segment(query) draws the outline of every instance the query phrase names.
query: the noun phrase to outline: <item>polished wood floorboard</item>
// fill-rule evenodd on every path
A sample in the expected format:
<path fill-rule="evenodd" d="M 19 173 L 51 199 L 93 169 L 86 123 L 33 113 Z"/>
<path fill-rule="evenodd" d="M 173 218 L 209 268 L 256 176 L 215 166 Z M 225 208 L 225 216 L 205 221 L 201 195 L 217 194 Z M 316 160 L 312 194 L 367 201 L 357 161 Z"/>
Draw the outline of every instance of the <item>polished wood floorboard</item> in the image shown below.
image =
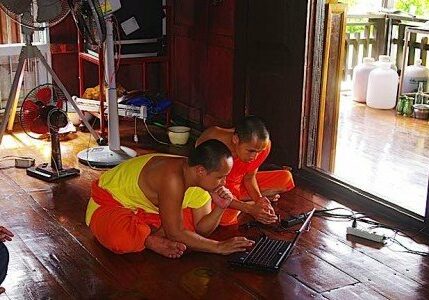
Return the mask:
<path fill-rule="evenodd" d="M 346 229 L 351 223 L 314 218 L 310 230 L 303 235 L 291 257 L 285 262 L 278 274 L 268 274 L 230 269 L 227 265 L 227 257 L 218 255 L 202 253 L 187 253 L 181 259 L 173 260 L 162 257 L 150 251 L 135 254 L 117 255 L 110 252 L 97 243 L 83 221 L 90 190 L 90 183 L 103 172 L 77 163 L 76 153 L 92 144 L 88 134 L 77 133 L 61 143 L 64 164 L 81 169 L 81 176 L 56 183 L 48 183 L 26 176 L 25 170 L 13 168 L 0 170 L 0 223 L 15 233 L 13 241 L 7 243 L 10 253 L 10 263 L 8 275 L 3 285 L 7 289 L 0 299 L 349 299 L 429 299 L 429 259 L 420 256 L 404 253 L 398 245 L 390 244 L 382 247 L 370 242 L 353 238 L 346 238 Z M 341 207 L 337 202 L 317 194 L 309 186 L 299 186 L 292 191 L 283 195 L 276 208 L 282 217 L 299 214 L 314 207 L 318 209 Z M 50 142 L 30 140 L 23 133 L 6 136 L 0 148 L 0 156 L 11 155 L 33 156 L 40 163 L 50 161 Z M 177 153 L 187 153 L 186 147 L 179 148 L 157 145 L 144 135 L 139 145 L 132 142 L 132 123 L 122 122 L 122 144 L 132 147 L 142 154 L 154 148 Z M 274 238 L 291 238 L 290 232 L 279 232 L 269 227 L 247 229 L 243 225 L 217 229 L 213 238 L 222 239 L 236 235 L 255 236 L 262 232 Z M 405 237 L 398 236 L 401 242 L 413 249 L 428 251 L 429 239 L 419 234 L 416 238 L 418 244 Z M 164 133 L 154 130 L 155 134 L 161 139 L 167 138 Z M 2 161 L 0 166 L 5 167 L 11 162 Z M 242 222 L 247 222 L 247 218 L 243 215 Z"/>
<path fill-rule="evenodd" d="M 370 108 L 364 104 L 354 102 L 346 91 L 342 96 L 340 103 L 340 111 L 334 176 L 350 184 L 406 209 L 423 216 L 425 211 L 429 176 L 429 125 L 428 121 L 396 115 L 396 110 L 380 110 Z"/>

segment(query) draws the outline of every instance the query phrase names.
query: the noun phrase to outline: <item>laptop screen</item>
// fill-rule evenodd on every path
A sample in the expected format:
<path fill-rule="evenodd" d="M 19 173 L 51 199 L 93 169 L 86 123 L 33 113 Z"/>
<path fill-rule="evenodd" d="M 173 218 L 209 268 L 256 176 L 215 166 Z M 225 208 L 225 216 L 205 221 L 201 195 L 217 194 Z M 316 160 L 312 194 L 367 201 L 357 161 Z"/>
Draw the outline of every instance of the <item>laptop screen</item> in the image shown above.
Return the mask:
<path fill-rule="evenodd" d="M 315 211 L 315 209 L 314 207 L 311 211 L 306 214 L 307 215 L 306 219 L 298 231 L 297 231 L 295 236 L 291 243 L 291 244 L 285 256 L 285 260 L 291 254 L 295 245 L 298 241 L 303 232 L 307 229 L 310 223 L 310 221 Z"/>

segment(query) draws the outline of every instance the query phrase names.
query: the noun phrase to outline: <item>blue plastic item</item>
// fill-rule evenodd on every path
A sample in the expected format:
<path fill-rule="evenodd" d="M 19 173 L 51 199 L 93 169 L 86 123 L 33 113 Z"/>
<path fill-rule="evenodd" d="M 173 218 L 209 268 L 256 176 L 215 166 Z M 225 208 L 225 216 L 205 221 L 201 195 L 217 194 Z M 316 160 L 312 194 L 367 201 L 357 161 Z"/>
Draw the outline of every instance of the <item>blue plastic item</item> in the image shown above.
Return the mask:
<path fill-rule="evenodd" d="M 141 106 L 146 106 L 148 114 L 148 118 L 150 118 L 158 114 L 163 112 L 169 108 L 172 104 L 172 101 L 167 99 L 161 99 L 156 102 L 153 101 L 147 97 L 141 96 L 138 96 L 131 98 L 125 102 L 126 105 Z"/>

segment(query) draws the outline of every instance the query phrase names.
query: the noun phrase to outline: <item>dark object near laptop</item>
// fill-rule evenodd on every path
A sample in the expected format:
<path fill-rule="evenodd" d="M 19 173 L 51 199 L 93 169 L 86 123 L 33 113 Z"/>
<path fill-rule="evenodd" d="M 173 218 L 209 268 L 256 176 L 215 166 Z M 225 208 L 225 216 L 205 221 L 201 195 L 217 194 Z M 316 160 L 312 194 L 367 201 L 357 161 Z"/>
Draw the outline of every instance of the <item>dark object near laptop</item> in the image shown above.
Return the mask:
<path fill-rule="evenodd" d="M 306 214 L 307 218 L 301 227 L 296 233 L 292 241 L 270 239 L 266 236 L 261 237 L 249 251 L 232 254 L 228 261 L 231 266 L 235 267 L 251 269 L 259 271 L 273 272 L 277 272 L 280 268 L 282 264 L 291 254 L 302 232 L 306 230 L 314 213 L 315 209 Z"/>

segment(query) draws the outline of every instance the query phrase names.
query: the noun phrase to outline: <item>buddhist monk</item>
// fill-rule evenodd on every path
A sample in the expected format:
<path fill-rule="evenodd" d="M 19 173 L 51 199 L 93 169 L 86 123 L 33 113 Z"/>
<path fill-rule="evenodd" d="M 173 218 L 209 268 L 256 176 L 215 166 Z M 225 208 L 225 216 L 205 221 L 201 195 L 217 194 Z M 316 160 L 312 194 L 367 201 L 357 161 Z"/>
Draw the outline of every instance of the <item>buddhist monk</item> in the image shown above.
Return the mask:
<path fill-rule="evenodd" d="M 294 183 L 292 175 L 288 170 L 282 169 L 271 171 L 258 171 L 259 168 L 266 159 L 270 152 L 271 144 L 269 133 L 263 121 L 259 118 L 255 116 L 246 116 L 233 128 L 210 127 L 203 132 L 196 143 L 197 146 L 208 140 L 213 139 L 220 141 L 228 147 L 233 156 L 233 166 L 231 171 L 227 176 L 225 185 L 232 193 L 235 197 L 230 206 L 224 213 L 220 223 L 222 225 L 231 225 L 237 223 L 237 216 L 241 211 L 249 214 L 262 223 L 267 224 L 276 222 L 277 218 L 270 201 L 276 201 L 279 199 L 279 194 L 290 190 L 294 188 Z M 270 200 L 266 196 L 270 196 Z"/>
<path fill-rule="evenodd" d="M 138 252 L 149 249 L 169 258 L 179 258 L 187 248 L 194 250 L 222 254 L 228 254 L 244 250 L 254 242 L 243 237 L 235 237 L 221 242 L 207 238 L 218 225 L 223 213 L 233 200 L 233 196 L 224 186 L 226 178 L 232 167 L 233 161 L 230 150 L 222 143 L 215 140 L 208 140 L 194 149 L 188 158 L 179 156 L 157 153 L 149 154 L 130 159 L 103 174 L 92 186 L 91 197 L 87 208 L 86 221 L 97 240 L 105 247 L 116 253 Z M 212 211 L 211 199 L 217 204 Z"/>

